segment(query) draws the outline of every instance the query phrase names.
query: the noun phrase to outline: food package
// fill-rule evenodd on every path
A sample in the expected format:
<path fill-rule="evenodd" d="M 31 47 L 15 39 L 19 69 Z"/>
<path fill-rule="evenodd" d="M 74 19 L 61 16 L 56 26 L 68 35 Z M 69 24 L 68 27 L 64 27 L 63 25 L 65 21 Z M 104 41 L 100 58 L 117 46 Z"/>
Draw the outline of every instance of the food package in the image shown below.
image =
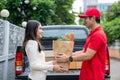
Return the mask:
<path fill-rule="evenodd" d="M 64 53 L 69 56 L 72 55 L 73 51 L 74 43 L 73 41 L 66 41 L 58 40 L 54 40 L 53 43 L 53 51 L 55 56 L 60 53 Z M 69 69 L 69 63 L 68 62 L 66 63 L 58 63 L 58 64 L 63 66 L 64 68 L 64 70 L 68 71 Z"/>
<path fill-rule="evenodd" d="M 72 33 L 70 34 L 65 34 L 65 38 L 63 39 L 54 40 L 53 43 L 53 51 L 55 56 L 60 53 L 64 53 L 69 56 L 72 55 L 74 46 L 74 34 Z M 66 71 L 68 71 L 70 66 L 70 63 L 66 62 L 68 63 L 58 63 L 58 64 L 63 66 Z"/>

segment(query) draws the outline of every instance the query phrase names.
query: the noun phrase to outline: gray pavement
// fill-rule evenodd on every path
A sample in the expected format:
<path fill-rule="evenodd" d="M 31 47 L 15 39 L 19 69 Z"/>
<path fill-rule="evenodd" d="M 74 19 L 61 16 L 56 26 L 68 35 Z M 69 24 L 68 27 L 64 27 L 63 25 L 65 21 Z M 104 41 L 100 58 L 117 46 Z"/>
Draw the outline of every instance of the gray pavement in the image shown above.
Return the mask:
<path fill-rule="evenodd" d="M 111 74 L 111 79 L 109 80 L 120 80 L 120 59 L 111 58 L 110 61 L 111 59 L 110 63 L 111 67 L 110 65 L 111 69 L 111 73 L 110 76 Z"/>

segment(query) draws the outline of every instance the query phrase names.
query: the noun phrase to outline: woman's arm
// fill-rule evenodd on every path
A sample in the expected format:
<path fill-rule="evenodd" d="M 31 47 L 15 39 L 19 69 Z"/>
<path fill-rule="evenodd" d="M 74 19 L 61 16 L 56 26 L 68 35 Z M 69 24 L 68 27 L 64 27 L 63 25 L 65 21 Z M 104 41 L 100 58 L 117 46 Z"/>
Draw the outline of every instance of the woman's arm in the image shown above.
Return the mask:
<path fill-rule="evenodd" d="M 38 52 L 38 43 L 35 41 L 31 41 L 27 44 L 26 48 L 26 52 L 29 60 L 30 66 L 31 69 L 34 70 L 48 70 L 53 71 L 53 66 L 52 62 L 49 62 L 49 64 L 46 62 L 40 62 L 40 60 L 39 59 L 42 59 L 43 56 L 42 56 L 38 59 L 38 54 L 41 54 L 39 53 Z"/>

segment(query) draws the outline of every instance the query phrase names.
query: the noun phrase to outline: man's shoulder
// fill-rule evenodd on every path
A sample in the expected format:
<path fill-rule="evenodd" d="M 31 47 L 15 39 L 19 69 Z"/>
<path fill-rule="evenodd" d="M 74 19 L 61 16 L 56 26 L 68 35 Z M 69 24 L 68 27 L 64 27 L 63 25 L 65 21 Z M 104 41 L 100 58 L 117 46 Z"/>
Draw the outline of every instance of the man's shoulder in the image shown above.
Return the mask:
<path fill-rule="evenodd" d="M 94 35 L 98 35 L 97 36 L 101 35 L 105 35 L 105 32 L 103 30 L 99 30 L 95 32 Z"/>

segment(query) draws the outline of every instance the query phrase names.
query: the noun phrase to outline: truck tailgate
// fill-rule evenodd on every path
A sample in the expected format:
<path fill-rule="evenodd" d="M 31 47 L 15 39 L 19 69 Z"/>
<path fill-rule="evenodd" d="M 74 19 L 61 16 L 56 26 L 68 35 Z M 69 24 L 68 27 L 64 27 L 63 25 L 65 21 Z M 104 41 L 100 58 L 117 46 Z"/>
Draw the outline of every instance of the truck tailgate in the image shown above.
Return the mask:
<path fill-rule="evenodd" d="M 67 72 L 61 73 L 50 71 L 47 73 L 47 80 L 78 80 L 79 75 L 80 71 L 81 70 L 70 70 Z M 18 79 L 27 80 L 28 75 L 29 71 L 25 71 L 25 72 L 15 78 Z"/>

